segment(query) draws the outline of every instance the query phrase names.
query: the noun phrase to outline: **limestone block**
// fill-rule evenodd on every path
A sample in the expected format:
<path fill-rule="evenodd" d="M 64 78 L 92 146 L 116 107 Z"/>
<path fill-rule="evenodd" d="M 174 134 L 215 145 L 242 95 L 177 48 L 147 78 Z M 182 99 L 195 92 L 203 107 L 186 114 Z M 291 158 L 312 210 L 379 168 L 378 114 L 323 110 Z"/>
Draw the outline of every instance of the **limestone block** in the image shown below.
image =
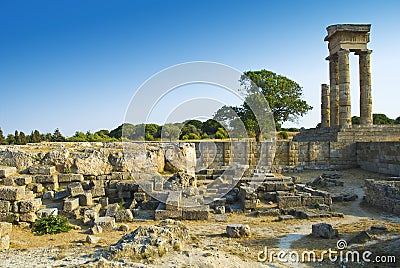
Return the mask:
<path fill-rule="evenodd" d="M 18 186 L 22 186 L 27 185 L 31 183 L 32 183 L 32 176 L 26 175 L 28 176 L 18 176 L 14 177 L 14 181 Z"/>
<path fill-rule="evenodd" d="M 44 199 L 53 199 L 55 195 L 54 196 L 54 191 L 48 191 L 44 193 L 42 197 Z"/>
<path fill-rule="evenodd" d="M 234 238 L 249 237 L 251 236 L 251 232 L 250 227 L 246 224 L 234 224 L 226 226 L 226 232 L 228 236 Z"/>
<path fill-rule="evenodd" d="M 279 196 L 277 197 L 278 206 L 281 210 L 282 209 L 297 207 L 302 207 L 301 196 Z"/>
<path fill-rule="evenodd" d="M 209 206 L 207 205 L 204 206 L 188 207 L 183 208 L 182 211 L 182 219 L 189 220 L 208 220 L 209 216 Z"/>
<path fill-rule="evenodd" d="M 100 237 L 98 237 L 91 235 L 87 235 L 86 240 L 86 242 L 90 244 L 94 244 L 98 243 L 98 242 L 100 239 Z"/>
<path fill-rule="evenodd" d="M 103 230 L 106 231 L 110 231 L 115 229 L 116 227 L 115 219 L 114 217 L 110 217 L 106 216 L 104 217 L 99 217 L 94 220 L 94 225 L 97 226 L 95 225 L 102 227 Z"/>
<path fill-rule="evenodd" d="M 4 178 L 8 177 L 17 173 L 17 169 L 14 167 L 0 167 L 0 178 Z"/>
<path fill-rule="evenodd" d="M 136 192 L 133 197 L 135 201 L 136 200 L 138 202 L 142 202 L 146 201 L 146 193 L 142 192 Z"/>
<path fill-rule="evenodd" d="M 42 184 L 38 183 L 31 184 L 32 186 L 32 191 L 35 193 L 42 193 L 43 189 L 44 189 Z"/>
<path fill-rule="evenodd" d="M 8 201 L 4 200 L 0 200 L 0 213 L 6 213 L 10 211 L 11 209 L 11 203 Z"/>
<path fill-rule="evenodd" d="M 6 222 L 0 222 L 0 237 L 4 237 L 3 236 L 11 234 L 12 230 L 12 223 Z"/>
<path fill-rule="evenodd" d="M 0 250 L 5 250 L 9 249 L 10 244 L 10 240 L 9 235 L 6 235 L 0 238 Z"/>
<path fill-rule="evenodd" d="M 107 208 L 109 204 L 109 200 L 108 197 L 102 197 L 99 199 L 99 203 L 100 203 L 102 208 Z"/>
<path fill-rule="evenodd" d="M 67 188 L 69 191 L 71 196 L 74 197 L 84 194 L 84 191 L 82 185 L 78 182 L 73 182 L 69 184 L 68 184 Z"/>
<path fill-rule="evenodd" d="M 91 189 L 92 196 L 93 198 L 97 197 L 101 197 L 105 196 L 105 191 L 104 187 L 95 187 Z"/>
<path fill-rule="evenodd" d="M 93 201 L 91 192 L 86 192 L 86 193 L 79 195 L 79 202 L 80 206 L 89 206 L 93 205 Z"/>
<path fill-rule="evenodd" d="M 45 217 L 50 215 L 57 216 L 58 214 L 58 209 L 56 208 L 44 208 L 46 209 L 42 209 L 37 212 L 37 216 L 40 217 Z"/>
<path fill-rule="evenodd" d="M 116 223 L 117 222 L 129 222 L 133 221 L 133 215 L 130 209 L 125 209 L 123 210 L 118 210 L 115 214 Z"/>
<path fill-rule="evenodd" d="M 313 224 L 312 227 L 312 235 L 315 237 L 329 238 L 330 239 L 336 237 L 338 237 L 338 230 L 333 228 L 330 224 L 323 223 L 319 223 L 317 224 Z"/>
<path fill-rule="evenodd" d="M 6 177 L 8 178 L 4 178 L 3 181 L 3 185 L 8 186 L 12 186 L 16 185 L 14 183 L 14 178 L 12 177 Z"/>
<path fill-rule="evenodd" d="M 58 179 L 57 175 L 53 174 L 54 175 L 34 175 L 33 178 L 34 182 L 43 184 L 47 184 L 49 183 L 53 184 L 58 183 Z"/>
<path fill-rule="evenodd" d="M 94 226 L 89 229 L 89 233 L 94 234 L 101 234 L 103 231 L 102 227 L 98 225 L 96 225 Z"/>
<path fill-rule="evenodd" d="M 35 199 L 33 200 L 25 200 L 18 202 L 19 204 L 19 212 L 21 213 L 25 213 L 34 212 L 38 210 L 41 205 L 41 199 Z"/>
<path fill-rule="evenodd" d="M 325 200 L 324 197 L 316 196 L 303 196 L 301 197 L 302 201 L 302 205 L 305 206 L 312 206 L 314 207 L 319 204 L 324 204 Z"/>
<path fill-rule="evenodd" d="M 25 187 L 19 186 L 0 186 L 0 199 L 4 200 L 13 201 L 17 201 L 23 199 L 25 195 Z"/>
<path fill-rule="evenodd" d="M 62 190 L 64 191 L 59 191 L 54 193 L 54 199 L 56 200 L 60 200 L 65 198 L 69 196 L 70 196 L 70 192 L 67 190 Z"/>
<path fill-rule="evenodd" d="M 86 225 L 93 223 L 94 221 L 98 216 L 98 212 L 94 209 L 87 209 L 89 210 L 85 210 L 83 217 L 83 223 Z"/>
<path fill-rule="evenodd" d="M 56 170 L 54 166 L 30 166 L 28 170 L 30 174 L 34 174 L 49 175 L 56 173 Z"/>
<path fill-rule="evenodd" d="M 115 215 L 119 209 L 119 205 L 117 204 L 109 204 L 107 208 L 105 216 L 114 217 L 115 217 Z"/>
<path fill-rule="evenodd" d="M 84 178 L 82 174 L 60 174 L 59 173 L 58 178 L 59 183 L 78 182 L 83 182 L 84 180 Z"/>
<path fill-rule="evenodd" d="M 180 207 L 182 198 L 182 192 L 180 191 L 170 191 L 168 195 L 168 197 L 166 201 L 166 209 L 169 210 L 174 210 L 179 207 Z"/>
<path fill-rule="evenodd" d="M 78 208 L 79 206 L 79 198 L 74 198 L 73 197 L 66 199 L 64 202 L 63 210 L 67 212 L 70 212 Z"/>
<path fill-rule="evenodd" d="M 19 221 L 27 222 L 31 222 L 32 223 L 36 221 L 37 219 L 36 213 L 32 212 L 28 212 L 30 213 L 23 213 L 19 215 Z"/>
<path fill-rule="evenodd" d="M 171 210 L 159 209 L 157 208 L 155 211 L 155 220 L 175 219 L 182 219 L 182 209 Z"/>

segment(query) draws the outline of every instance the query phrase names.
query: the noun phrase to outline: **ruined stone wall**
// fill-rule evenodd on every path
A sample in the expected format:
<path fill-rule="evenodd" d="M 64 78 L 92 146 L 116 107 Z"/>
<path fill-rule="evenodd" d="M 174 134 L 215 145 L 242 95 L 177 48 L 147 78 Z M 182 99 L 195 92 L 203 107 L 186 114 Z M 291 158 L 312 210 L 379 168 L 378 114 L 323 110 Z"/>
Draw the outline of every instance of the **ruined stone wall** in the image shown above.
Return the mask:
<path fill-rule="evenodd" d="M 400 176 L 400 142 L 361 142 L 357 144 L 357 162 L 360 166 L 362 168 L 370 171 L 398 176 Z"/>
<path fill-rule="evenodd" d="M 366 202 L 373 206 L 378 207 L 388 212 L 393 213 L 400 216 L 400 181 L 384 181 L 366 180 L 365 185 L 365 198 Z"/>

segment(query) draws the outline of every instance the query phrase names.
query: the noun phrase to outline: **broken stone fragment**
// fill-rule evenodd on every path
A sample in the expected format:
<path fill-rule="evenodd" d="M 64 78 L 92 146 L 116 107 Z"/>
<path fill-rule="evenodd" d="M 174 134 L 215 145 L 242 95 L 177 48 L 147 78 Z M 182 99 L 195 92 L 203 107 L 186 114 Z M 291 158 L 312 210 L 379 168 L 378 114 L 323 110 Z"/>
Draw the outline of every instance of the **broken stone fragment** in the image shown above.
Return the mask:
<path fill-rule="evenodd" d="M 312 227 L 312 235 L 315 237 L 327 238 L 332 239 L 330 238 L 338 237 L 338 230 L 333 228 L 332 225 L 325 223 L 319 223 L 317 224 L 313 224 Z"/>
<path fill-rule="evenodd" d="M 233 238 L 250 237 L 251 235 L 251 231 L 249 225 L 245 224 L 232 224 L 234 225 L 230 225 L 226 226 L 226 232 L 229 237 Z"/>

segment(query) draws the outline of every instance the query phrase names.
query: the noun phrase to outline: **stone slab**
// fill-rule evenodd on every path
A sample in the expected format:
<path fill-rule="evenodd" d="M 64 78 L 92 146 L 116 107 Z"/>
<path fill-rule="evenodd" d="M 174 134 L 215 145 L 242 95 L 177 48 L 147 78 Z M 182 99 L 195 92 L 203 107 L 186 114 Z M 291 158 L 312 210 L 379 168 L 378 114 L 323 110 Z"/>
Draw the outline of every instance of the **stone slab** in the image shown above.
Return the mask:
<path fill-rule="evenodd" d="M 25 196 L 25 187 L 21 186 L 0 186 L 0 199 L 4 200 L 13 201 L 17 201 L 23 199 Z"/>

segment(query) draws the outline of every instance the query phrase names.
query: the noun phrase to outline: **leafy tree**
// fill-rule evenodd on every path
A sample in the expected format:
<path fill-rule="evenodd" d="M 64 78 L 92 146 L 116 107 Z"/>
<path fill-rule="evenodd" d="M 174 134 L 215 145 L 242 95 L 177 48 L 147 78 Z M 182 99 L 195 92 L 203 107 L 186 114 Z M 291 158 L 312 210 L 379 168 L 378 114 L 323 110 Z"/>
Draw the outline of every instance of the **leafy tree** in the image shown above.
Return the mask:
<path fill-rule="evenodd" d="M 42 141 L 42 136 L 38 130 L 33 130 L 35 131 L 31 132 L 30 138 L 30 142 L 34 143 L 38 143 Z"/>
<path fill-rule="evenodd" d="M 16 144 L 23 145 L 27 143 L 27 139 L 25 133 L 21 131 L 18 138 L 18 143 Z"/>
<path fill-rule="evenodd" d="M 359 125 L 360 123 L 360 117 L 358 116 L 352 116 L 351 120 L 353 125 Z"/>
<path fill-rule="evenodd" d="M 215 138 L 218 139 L 227 139 L 229 137 L 227 131 L 223 128 L 219 128 L 215 134 Z"/>
<path fill-rule="evenodd" d="M 395 124 L 396 121 L 387 117 L 385 114 L 373 114 L 373 124 L 377 125 L 390 124 Z"/>
<path fill-rule="evenodd" d="M 202 128 L 201 127 L 203 133 L 205 133 L 210 136 L 210 135 L 214 135 L 218 129 L 219 128 L 223 127 L 222 126 L 219 122 L 213 119 L 208 119 L 203 123 Z"/>
<path fill-rule="evenodd" d="M 75 136 L 73 136 L 69 138 L 68 137 L 68 141 L 73 142 L 87 142 L 88 140 L 86 134 L 82 132 L 76 131 L 74 135 Z"/>
<path fill-rule="evenodd" d="M 7 143 L 7 142 L 4 136 L 2 129 L 0 127 L 0 145 L 6 145 Z"/>
<path fill-rule="evenodd" d="M 199 129 L 195 126 L 191 124 L 186 124 L 181 128 L 180 138 L 184 138 L 182 137 L 186 135 L 189 137 L 190 134 L 194 134 L 198 137 L 202 136 L 201 135 L 201 129 Z"/>
<path fill-rule="evenodd" d="M 179 137 L 180 132 L 180 128 L 176 125 L 174 124 L 170 124 L 170 123 L 164 125 L 161 130 L 161 137 L 163 137 L 167 138 L 171 141 L 173 140 L 177 140 Z"/>
<path fill-rule="evenodd" d="M 396 124 L 400 124 L 400 116 L 395 119 L 396 123 Z"/>
<path fill-rule="evenodd" d="M 201 130 L 203 126 L 203 122 L 199 120 L 189 120 L 184 122 L 185 125 L 189 125 L 189 124 L 194 126 L 198 129 Z"/>
<path fill-rule="evenodd" d="M 188 135 L 188 139 L 191 140 L 199 140 L 200 138 L 197 134 L 193 133 L 189 133 Z"/>
<path fill-rule="evenodd" d="M 11 134 L 8 134 L 6 140 L 9 145 L 17 144 L 16 143 L 15 136 Z"/>
<path fill-rule="evenodd" d="M 65 141 L 65 137 L 61 134 L 60 130 L 58 128 L 56 129 L 55 130 L 52 136 L 51 137 L 50 141 L 55 142 L 63 142 Z"/>

